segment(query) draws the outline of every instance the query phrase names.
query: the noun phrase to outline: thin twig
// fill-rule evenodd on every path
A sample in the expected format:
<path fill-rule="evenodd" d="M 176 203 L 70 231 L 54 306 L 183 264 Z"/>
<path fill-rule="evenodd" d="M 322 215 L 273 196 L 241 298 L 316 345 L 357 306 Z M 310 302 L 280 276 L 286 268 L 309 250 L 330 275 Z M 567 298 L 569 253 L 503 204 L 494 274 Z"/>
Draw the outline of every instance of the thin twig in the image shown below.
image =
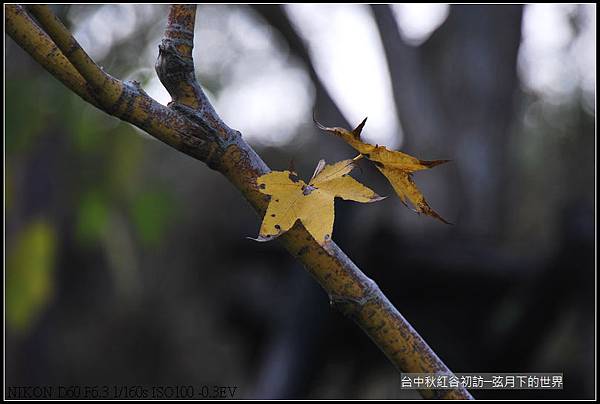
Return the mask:
<path fill-rule="evenodd" d="M 72 91 L 79 95 L 83 99 L 99 108 L 101 108 L 94 97 L 88 90 L 85 79 L 81 75 L 73 66 L 44 31 L 32 20 L 24 9 L 18 5 L 13 4 L 5 6 L 6 26 L 6 32 L 43 67 Z"/>
<path fill-rule="evenodd" d="M 88 85 L 94 92 L 97 96 L 101 105 L 105 106 L 109 106 L 115 103 L 119 98 L 123 91 L 123 83 L 108 74 L 90 58 L 73 37 L 69 31 L 54 14 L 47 5 L 28 5 L 27 8 L 38 21 L 40 25 L 53 40 L 63 53 L 86 81 Z"/>

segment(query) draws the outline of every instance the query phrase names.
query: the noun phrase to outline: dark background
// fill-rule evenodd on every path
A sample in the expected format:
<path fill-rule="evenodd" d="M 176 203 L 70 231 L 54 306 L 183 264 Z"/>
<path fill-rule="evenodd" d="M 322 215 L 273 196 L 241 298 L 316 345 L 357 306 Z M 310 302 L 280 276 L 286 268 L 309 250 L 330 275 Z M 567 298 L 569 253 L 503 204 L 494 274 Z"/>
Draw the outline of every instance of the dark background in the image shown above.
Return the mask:
<path fill-rule="evenodd" d="M 221 6 L 198 6 L 195 53 L 197 75 L 227 123 L 240 130 L 273 169 L 286 169 L 292 159 L 301 175 L 308 178 L 320 157 L 331 161 L 354 156 L 340 140 L 318 132 L 312 122 L 312 110 L 325 125 L 351 127 L 366 115 L 373 96 L 393 107 L 373 112 L 364 132 L 375 137 L 388 132 L 387 143 L 424 159 L 449 159 L 453 162 L 414 176 L 433 208 L 455 225 L 447 226 L 404 208 L 384 179 L 364 163 L 353 175 L 389 199 L 369 206 L 337 201 L 334 240 L 369 275 L 454 372 L 564 372 L 564 391 L 473 391 L 476 398 L 594 398 L 595 381 L 595 6 L 441 6 L 446 15 L 422 37 L 410 37 L 408 8 L 381 6 Z M 234 188 L 218 173 L 86 104 L 59 84 L 5 35 L 5 220 L 6 385 L 205 385 L 238 386 L 235 398 L 416 398 L 415 392 L 400 391 L 399 374 L 360 329 L 329 307 L 326 294 L 276 242 L 259 244 L 245 238 L 256 235 L 261 221 Z M 83 6 L 52 6 L 92 56 L 114 76 L 142 81 L 149 92 L 165 102 L 152 67 L 166 19 L 166 5 Z M 338 28 L 358 23 L 355 27 L 376 33 L 367 44 L 379 57 L 363 56 L 360 49 L 341 56 L 337 46 L 354 47 Z M 361 92 L 371 75 L 351 76 L 360 63 L 373 63 L 390 75 L 370 93 Z M 349 77 L 342 92 L 331 84 L 335 77 Z"/>

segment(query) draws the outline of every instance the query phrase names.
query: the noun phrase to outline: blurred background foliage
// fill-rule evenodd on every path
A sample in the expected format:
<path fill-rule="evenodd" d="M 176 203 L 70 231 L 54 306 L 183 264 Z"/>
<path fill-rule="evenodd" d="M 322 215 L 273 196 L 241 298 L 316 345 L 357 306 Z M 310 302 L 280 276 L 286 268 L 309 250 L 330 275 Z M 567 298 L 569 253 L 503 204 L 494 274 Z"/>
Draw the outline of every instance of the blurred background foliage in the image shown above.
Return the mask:
<path fill-rule="evenodd" d="M 454 372 L 564 372 L 566 381 L 562 392 L 475 392 L 479 398 L 592 398 L 594 391 L 595 85 L 595 5 L 459 6 L 429 5 L 316 5 L 254 6 L 200 5 L 198 11 L 194 53 L 198 77 L 224 121 L 241 132 L 273 169 L 286 169 L 292 159 L 302 176 L 309 176 L 320 157 L 332 161 L 353 156 L 343 143 L 314 129 L 312 111 L 328 126 L 352 126 L 369 115 L 364 133 L 369 141 L 398 148 L 425 159 L 453 159 L 452 163 L 415 177 L 433 208 L 456 224 L 448 227 L 410 212 L 394 197 L 371 207 L 337 204 L 334 239 L 382 289 Z M 239 386 L 237 398 L 415 398 L 414 392 L 401 391 L 398 374 L 358 328 L 328 307 L 327 296 L 276 243 L 257 244 L 244 238 L 257 235 L 259 220 L 232 186 L 206 166 L 159 143 L 138 130 L 98 111 L 67 91 L 6 36 L 5 61 L 5 221 L 6 384 L 214 384 Z M 94 59 L 115 77 L 140 80 L 149 94 L 166 104 L 169 99 L 152 69 L 168 11 L 165 5 L 54 5 L 55 10 Z M 393 195 L 391 188 L 366 165 L 354 174 L 380 194 Z"/>

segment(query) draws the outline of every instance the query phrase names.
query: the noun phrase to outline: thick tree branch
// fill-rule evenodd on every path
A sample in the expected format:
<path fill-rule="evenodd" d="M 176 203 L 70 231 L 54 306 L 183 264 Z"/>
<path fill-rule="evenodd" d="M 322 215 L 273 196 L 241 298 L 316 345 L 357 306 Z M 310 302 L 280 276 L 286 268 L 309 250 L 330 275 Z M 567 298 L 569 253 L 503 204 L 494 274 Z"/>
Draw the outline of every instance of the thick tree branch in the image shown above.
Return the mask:
<path fill-rule="evenodd" d="M 270 170 L 238 132 L 226 126 L 213 110 L 193 77 L 193 65 L 190 73 L 187 57 L 191 58 L 191 44 L 189 34 L 193 29 L 195 6 L 172 5 L 166 34 L 161 46 L 157 63 L 157 72 L 174 99 L 169 107 L 162 106 L 145 94 L 138 84 L 119 81 L 100 71 L 48 9 L 40 6 L 31 6 L 40 24 L 98 97 L 108 112 L 145 130 L 150 134 L 181 151 L 206 163 L 226 176 L 240 191 L 262 217 L 266 209 L 269 199 L 257 190 L 256 179 Z M 382 293 L 376 284 L 357 268 L 332 240 L 322 246 L 311 237 L 299 220 L 292 229 L 279 238 L 287 250 L 301 261 L 307 269 L 329 294 L 332 304 L 357 322 L 400 371 L 418 373 L 452 373 Z M 426 398 L 472 398 L 466 389 L 450 390 L 419 390 Z M 16 42 L 23 46 L 21 37 L 13 36 Z M 173 39 L 185 39 L 180 44 Z M 184 83 L 175 82 L 178 76 Z"/>

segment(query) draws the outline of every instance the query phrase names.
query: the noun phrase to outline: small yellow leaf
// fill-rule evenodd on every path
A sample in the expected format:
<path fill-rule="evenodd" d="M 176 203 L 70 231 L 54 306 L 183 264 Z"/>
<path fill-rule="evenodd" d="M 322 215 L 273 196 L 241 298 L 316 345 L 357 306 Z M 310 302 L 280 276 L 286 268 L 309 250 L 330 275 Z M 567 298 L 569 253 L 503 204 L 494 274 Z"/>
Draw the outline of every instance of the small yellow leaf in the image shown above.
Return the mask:
<path fill-rule="evenodd" d="M 420 191 L 416 186 L 412 178 L 412 172 L 428 169 L 448 161 L 449 160 L 434 160 L 430 161 L 418 159 L 402 152 L 390 150 L 383 146 L 373 145 L 363 142 L 359 136 L 366 122 L 366 117 L 354 130 L 350 131 L 346 129 L 337 127 L 325 127 L 315 121 L 319 128 L 340 137 L 367 159 L 373 162 L 381 173 L 386 177 L 391 184 L 403 203 L 407 206 L 407 200 L 413 205 L 417 213 L 423 213 L 448 224 L 449 223 L 431 208 Z"/>
<path fill-rule="evenodd" d="M 274 239 L 291 228 L 297 220 L 301 221 L 309 233 L 321 244 L 332 237 L 334 218 L 334 198 L 338 197 L 364 203 L 374 202 L 383 199 L 370 189 L 348 175 L 354 167 L 354 160 L 344 160 L 328 166 L 322 159 L 308 184 L 298 178 L 296 173 L 289 171 L 274 171 L 257 178 L 257 184 L 260 192 L 271 196 L 270 201 L 259 232 L 258 241 L 266 241 Z"/>

